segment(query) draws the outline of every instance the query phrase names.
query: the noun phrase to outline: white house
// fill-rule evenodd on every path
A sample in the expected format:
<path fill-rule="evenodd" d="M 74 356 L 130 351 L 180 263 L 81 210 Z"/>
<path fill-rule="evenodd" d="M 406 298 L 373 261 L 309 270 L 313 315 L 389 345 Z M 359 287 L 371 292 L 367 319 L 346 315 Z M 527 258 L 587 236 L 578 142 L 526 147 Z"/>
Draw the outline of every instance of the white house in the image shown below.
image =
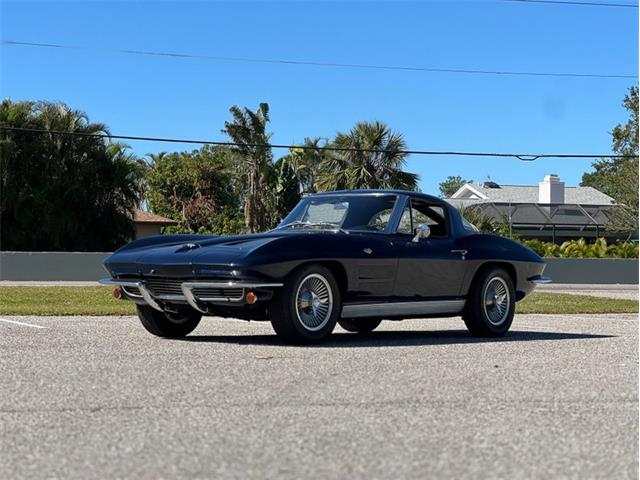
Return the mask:
<path fill-rule="evenodd" d="M 617 204 L 613 198 L 592 187 L 566 186 L 556 174 L 549 174 L 537 185 L 500 185 L 494 182 L 476 183 L 467 183 L 446 200 L 459 208 L 475 210 L 484 215 L 497 221 L 508 223 L 513 232 L 521 236 L 556 241 L 579 238 L 596 238 L 602 236 L 614 239 L 622 236 L 617 232 L 612 232 L 607 229 L 613 219 L 619 224 L 621 218 L 633 225 L 632 220 L 622 205 Z"/>

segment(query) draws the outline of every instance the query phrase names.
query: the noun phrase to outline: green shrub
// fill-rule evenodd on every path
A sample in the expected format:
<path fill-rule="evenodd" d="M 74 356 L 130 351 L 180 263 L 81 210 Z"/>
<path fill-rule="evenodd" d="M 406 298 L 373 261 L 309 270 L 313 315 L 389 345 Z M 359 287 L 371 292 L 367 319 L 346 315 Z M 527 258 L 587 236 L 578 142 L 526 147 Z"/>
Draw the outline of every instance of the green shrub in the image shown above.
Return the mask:
<path fill-rule="evenodd" d="M 608 246 L 605 238 L 599 238 L 589 245 L 583 238 L 576 240 L 566 241 L 561 245 L 557 245 L 551 242 L 546 242 L 536 239 L 516 239 L 521 243 L 537 253 L 539 255 L 545 257 L 586 258 L 638 258 L 639 254 L 639 247 L 637 243 L 629 242 L 619 242 Z"/>

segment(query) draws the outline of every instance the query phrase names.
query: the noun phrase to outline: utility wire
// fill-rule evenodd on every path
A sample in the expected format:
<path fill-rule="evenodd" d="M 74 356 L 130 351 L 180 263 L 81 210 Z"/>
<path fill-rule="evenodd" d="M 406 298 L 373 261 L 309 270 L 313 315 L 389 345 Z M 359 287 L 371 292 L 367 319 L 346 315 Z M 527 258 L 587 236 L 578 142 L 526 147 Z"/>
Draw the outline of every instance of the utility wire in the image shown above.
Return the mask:
<path fill-rule="evenodd" d="M 110 139 L 176 143 L 239 147 L 259 147 L 279 149 L 294 149 L 324 151 L 371 153 L 386 153 L 388 150 L 355 148 L 344 148 L 332 146 L 324 146 L 318 147 L 314 146 L 282 144 L 255 144 L 206 140 L 182 139 L 175 138 L 108 134 L 104 133 L 72 132 L 53 130 L 30 128 L 0 126 L 0 130 L 7 131 L 41 134 L 61 135 Z M 534 154 L 457 151 L 406 150 L 393 150 L 394 153 L 410 155 L 441 156 L 497 157 L 502 158 L 514 158 L 524 161 L 532 161 L 545 158 L 581 159 L 614 158 L 618 159 L 631 158 L 638 158 L 633 155 L 587 154 Z"/>
<path fill-rule="evenodd" d="M 88 47 L 76 45 L 3 40 L 2 45 L 21 46 L 43 48 L 64 49 L 143 56 L 165 57 L 230 62 L 290 65 L 341 68 L 426 72 L 435 73 L 514 76 L 549 77 L 592 78 L 607 78 L 636 79 L 637 75 L 561 72 L 512 71 L 506 70 L 491 70 L 410 66 L 325 62 L 282 59 L 270 59 L 211 55 L 167 52 L 130 49 L 119 49 Z"/>
<path fill-rule="evenodd" d="M 576 1 L 554 0 L 501 0 L 507 2 L 529 3 L 548 4 L 570 5 L 585 6 L 610 7 L 633 8 L 638 8 L 638 4 L 618 3 L 589 2 L 583 1 Z"/>

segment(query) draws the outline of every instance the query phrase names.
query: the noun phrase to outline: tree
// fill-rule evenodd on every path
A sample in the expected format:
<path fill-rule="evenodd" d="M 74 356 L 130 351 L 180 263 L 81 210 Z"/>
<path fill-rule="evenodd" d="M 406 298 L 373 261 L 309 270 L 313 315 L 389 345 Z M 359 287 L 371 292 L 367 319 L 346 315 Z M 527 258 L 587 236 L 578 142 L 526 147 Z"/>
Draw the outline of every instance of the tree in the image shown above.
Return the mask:
<path fill-rule="evenodd" d="M 153 212 L 177 220 L 178 226 L 169 228 L 172 231 L 190 233 L 238 234 L 242 228 L 240 209 L 240 192 L 235 180 L 233 152 L 227 147 L 213 146 L 205 146 L 191 152 L 162 153 L 149 155 L 151 163 L 149 172 L 147 176 L 148 188 L 146 197 L 149 207 Z"/>
<path fill-rule="evenodd" d="M 417 188 L 418 175 L 401 170 L 406 163 L 406 144 L 401 134 L 393 131 L 385 124 L 380 122 L 359 122 L 347 133 L 338 133 L 331 146 L 341 149 L 350 149 L 343 151 L 335 151 L 323 159 L 317 177 L 316 188 L 321 191 L 341 189 L 377 189 L 382 188 L 414 190 Z"/>
<path fill-rule="evenodd" d="M 287 157 L 282 157 L 275 163 L 276 181 L 275 191 L 276 205 L 276 209 L 278 220 L 283 219 L 295 206 L 299 201 L 301 197 L 301 186 L 290 163 L 287 161 Z"/>
<path fill-rule="evenodd" d="M 291 168 L 299 182 L 302 193 L 316 193 L 316 181 L 323 162 L 331 155 L 331 151 L 325 150 L 328 142 L 318 137 L 314 138 L 305 138 L 302 148 L 292 148 L 287 156 L 282 158 Z"/>
<path fill-rule="evenodd" d="M 633 156 L 631 158 L 613 159 L 604 159 L 596 161 L 592 165 L 595 171 L 583 174 L 581 185 L 586 186 L 591 186 L 611 196 L 618 202 L 624 204 L 635 219 L 635 225 L 614 225 L 615 228 L 628 228 L 633 229 L 637 228 L 638 204 L 638 86 L 632 86 L 624 99 L 623 105 L 629 113 L 629 117 L 625 125 L 617 124 L 612 131 L 612 149 L 616 154 Z"/>
<path fill-rule="evenodd" d="M 246 227 L 252 232 L 264 230 L 270 227 L 274 221 L 270 209 L 274 203 L 273 192 L 270 187 L 274 176 L 271 147 L 267 146 L 271 135 L 266 130 L 269 120 L 269 107 L 267 103 L 261 103 L 258 109 L 254 112 L 246 108 L 242 109 L 234 105 L 230 109 L 233 118 L 231 122 L 225 121 L 225 126 L 222 132 L 228 135 L 238 145 L 232 148 L 239 161 L 238 172 L 244 187 L 243 201 L 244 219 Z"/>
<path fill-rule="evenodd" d="M 465 180 L 459 176 L 448 176 L 444 181 L 439 184 L 440 196 L 443 198 L 449 198 L 464 185 L 470 181 Z"/>
<path fill-rule="evenodd" d="M 143 190 L 144 162 L 131 153 L 127 145 L 106 141 L 98 137 L 25 132 L 2 130 L 0 134 L 0 207 L 2 248 L 6 250 L 83 251 L 112 251 L 133 238 L 133 211 L 141 200 Z M 108 134 L 107 126 L 99 123 L 91 123 L 85 113 L 70 108 L 63 103 L 41 102 L 15 102 L 5 99 L 0 106 L 0 126 L 58 130 L 71 133 L 96 134 Z"/>

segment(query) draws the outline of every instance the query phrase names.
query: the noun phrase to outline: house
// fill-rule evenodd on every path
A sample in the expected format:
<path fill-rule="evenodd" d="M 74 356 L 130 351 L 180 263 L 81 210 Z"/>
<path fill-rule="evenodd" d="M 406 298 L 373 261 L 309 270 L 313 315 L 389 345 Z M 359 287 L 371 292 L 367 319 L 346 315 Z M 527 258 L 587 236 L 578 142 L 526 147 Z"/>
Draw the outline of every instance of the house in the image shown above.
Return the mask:
<path fill-rule="evenodd" d="M 163 227 L 175 225 L 178 223 L 176 221 L 149 212 L 136 209 L 133 217 L 135 232 L 135 239 L 161 234 Z"/>
<path fill-rule="evenodd" d="M 629 232 L 623 234 L 611 230 L 611 223 L 635 225 L 635 221 L 622 205 L 616 203 L 613 198 L 592 187 L 567 187 L 556 174 L 549 174 L 537 185 L 500 185 L 491 181 L 480 184 L 476 183 L 467 183 L 446 200 L 458 208 L 471 209 L 484 216 L 508 225 L 512 233 L 524 237 L 557 242 L 579 238 L 596 238 L 604 236 L 609 240 L 629 237 Z"/>

